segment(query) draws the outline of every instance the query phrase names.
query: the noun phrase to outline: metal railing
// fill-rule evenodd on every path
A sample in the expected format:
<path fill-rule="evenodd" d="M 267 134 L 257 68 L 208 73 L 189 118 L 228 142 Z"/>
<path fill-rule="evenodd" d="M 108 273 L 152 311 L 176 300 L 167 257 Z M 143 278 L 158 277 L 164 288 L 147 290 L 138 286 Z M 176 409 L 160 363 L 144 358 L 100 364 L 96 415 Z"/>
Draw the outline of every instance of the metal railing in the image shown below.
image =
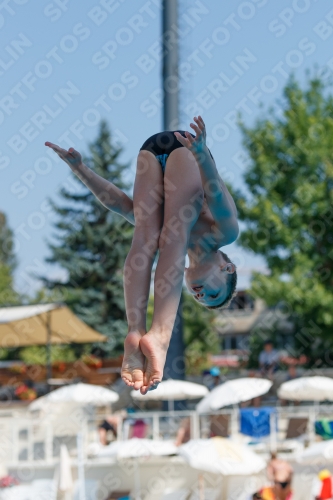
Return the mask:
<path fill-rule="evenodd" d="M 65 443 L 72 457 L 77 455 L 77 437 L 79 433 L 82 440 L 85 459 L 89 457 L 92 443 L 99 442 L 98 427 L 106 415 L 90 418 L 82 418 L 76 414 L 71 417 L 59 418 L 52 422 L 51 416 L 41 419 L 0 410 L 0 462 L 8 466 L 15 466 L 27 463 L 38 463 L 51 466 L 59 460 L 60 445 Z M 219 434 L 242 440 L 247 439 L 239 432 L 240 422 L 240 413 L 238 407 L 205 415 L 200 415 L 194 411 L 155 412 L 137 412 L 119 420 L 116 439 L 120 441 L 134 437 L 143 437 L 155 440 L 163 439 L 175 441 L 180 427 L 186 425 L 190 439 L 206 438 L 211 435 L 213 422 Z M 285 442 L 285 435 L 290 419 L 302 419 L 305 432 L 302 439 L 309 444 L 315 440 L 314 424 L 316 420 L 324 419 L 333 420 L 333 405 L 321 406 L 277 407 L 275 413 L 271 413 L 270 435 L 264 438 L 252 440 L 265 445 L 265 451 L 278 449 L 280 444 Z M 304 424 L 306 420 L 306 430 Z"/>

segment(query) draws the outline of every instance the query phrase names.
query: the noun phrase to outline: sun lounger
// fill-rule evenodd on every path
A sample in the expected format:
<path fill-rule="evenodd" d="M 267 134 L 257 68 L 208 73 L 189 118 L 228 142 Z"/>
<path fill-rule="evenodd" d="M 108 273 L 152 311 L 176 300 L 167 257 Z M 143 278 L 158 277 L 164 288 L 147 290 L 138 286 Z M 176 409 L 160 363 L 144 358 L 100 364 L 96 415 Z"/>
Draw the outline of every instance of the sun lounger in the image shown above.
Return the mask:
<path fill-rule="evenodd" d="M 107 499 L 108 500 L 130 500 L 130 491 L 113 491 Z"/>
<path fill-rule="evenodd" d="M 211 415 L 210 420 L 210 433 L 211 437 L 217 436 L 222 437 L 229 437 L 230 433 L 230 415 L 226 414 L 222 414 L 220 415 Z"/>
<path fill-rule="evenodd" d="M 289 419 L 285 439 L 293 439 L 298 438 L 302 436 L 307 433 L 309 419 L 307 418 L 293 417 Z"/>

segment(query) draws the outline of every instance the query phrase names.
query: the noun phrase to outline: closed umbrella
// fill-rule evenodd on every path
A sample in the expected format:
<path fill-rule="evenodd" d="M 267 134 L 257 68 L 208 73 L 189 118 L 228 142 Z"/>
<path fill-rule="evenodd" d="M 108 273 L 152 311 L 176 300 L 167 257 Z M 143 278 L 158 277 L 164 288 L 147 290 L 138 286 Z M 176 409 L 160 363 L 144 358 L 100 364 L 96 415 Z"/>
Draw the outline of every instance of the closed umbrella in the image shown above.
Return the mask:
<path fill-rule="evenodd" d="M 62 444 L 60 450 L 59 474 L 58 487 L 58 491 L 63 494 L 71 492 L 73 485 L 73 481 L 71 469 L 71 460 L 66 445 Z"/>
<path fill-rule="evenodd" d="M 237 404 L 241 402 L 250 400 L 254 398 L 262 395 L 268 392 L 272 385 L 272 382 L 266 379 L 248 377 L 228 381 L 216 387 L 202 399 L 195 409 L 200 413 L 208 413 L 211 411 L 215 411 L 226 406 Z"/>
<path fill-rule="evenodd" d="M 283 383 L 278 390 L 278 395 L 281 399 L 301 401 L 333 401 L 333 379 L 321 376 L 315 376 L 311 377 L 302 377 Z"/>
<path fill-rule="evenodd" d="M 169 379 L 165 381 L 162 381 L 156 389 L 152 391 L 149 391 L 144 395 L 137 391 L 132 391 L 131 396 L 135 399 L 143 401 L 150 400 L 154 400 L 169 401 L 169 410 L 173 409 L 173 401 L 189 399 L 195 399 L 204 397 L 208 393 L 208 389 L 203 385 L 181 380 Z"/>

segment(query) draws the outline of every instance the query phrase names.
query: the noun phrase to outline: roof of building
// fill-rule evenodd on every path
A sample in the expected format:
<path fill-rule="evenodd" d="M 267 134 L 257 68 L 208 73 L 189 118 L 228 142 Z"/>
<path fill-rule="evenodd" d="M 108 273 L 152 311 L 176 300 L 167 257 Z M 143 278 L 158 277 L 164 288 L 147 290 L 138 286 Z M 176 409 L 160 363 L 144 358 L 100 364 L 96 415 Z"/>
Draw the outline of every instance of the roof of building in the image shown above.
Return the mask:
<path fill-rule="evenodd" d="M 255 299 L 251 298 L 248 292 L 240 290 L 237 294 L 234 304 L 229 308 L 221 311 L 216 320 L 216 324 L 218 332 L 223 335 L 238 334 L 248 334 L 256 327 L 269 330 L 278 322 L 280 328 L 282 328 L 286 331 L 292 330 L 292 325 L 288 318 L 283 316 L 278 308 L 269 308 L 262 299 Z"/>

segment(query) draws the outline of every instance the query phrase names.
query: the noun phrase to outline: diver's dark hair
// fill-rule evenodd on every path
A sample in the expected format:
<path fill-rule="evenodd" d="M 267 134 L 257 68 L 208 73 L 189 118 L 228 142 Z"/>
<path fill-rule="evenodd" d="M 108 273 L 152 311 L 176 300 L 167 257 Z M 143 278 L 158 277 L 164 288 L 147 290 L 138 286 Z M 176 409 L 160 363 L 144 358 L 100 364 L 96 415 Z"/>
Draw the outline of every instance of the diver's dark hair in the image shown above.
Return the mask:
<path fill-rule="evenodd" d="M 236 294 L 237 276 L 237 272 L 235 264 L 233 264 L 229 258 L 225 253 L 220 250 L 219 250 L 221 253 L 225 261 L 234 265 L 235 269 L 235 270 L 232 274 L 228 274 L 227 280 L 227 284 L 229 288 L 229 292 L 224 300 L 221 304 L 214 306 L 207 306 L 203 304 L 206 308 L 211 310 L 216 309 L 220 310 L 223 309 L 227 308 Z"/>

